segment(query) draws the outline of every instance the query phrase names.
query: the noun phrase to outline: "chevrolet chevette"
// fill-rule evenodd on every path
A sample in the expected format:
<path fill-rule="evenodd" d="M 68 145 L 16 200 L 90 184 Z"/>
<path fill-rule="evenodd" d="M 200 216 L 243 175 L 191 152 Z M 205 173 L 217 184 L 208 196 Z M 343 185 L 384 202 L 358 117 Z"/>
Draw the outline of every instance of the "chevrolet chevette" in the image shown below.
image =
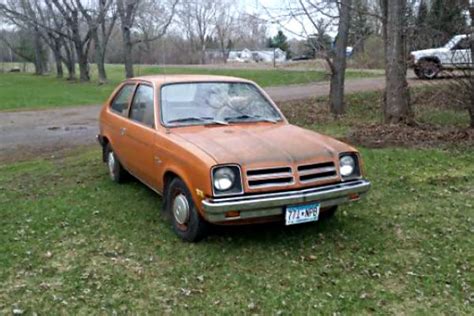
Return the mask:
<path fill-rule="evenodd" d="M 361 156 L 356 149 L 335 139 L 290 124 L 269 96 L 253 82 L 234 77 L 194 75 L 162 75 L 132 78 L 121 83 L 104 104 L 100 114 L 100 131 L 97 137 L 102 147 L 102 159 L 107 165 L 112 181 L 121 182 L 131 175 L 163 197 L 163 210 L 172 223 L 175 233 L 185 241 L 198 241 L 207 235 L 209 225 L 250 224 L 279 221 L 288 225 L 317 221 L 321 218 L 333 216 L 339 204 L 358 200 L 368 192 L 371 183 L 364 178 Z"/>

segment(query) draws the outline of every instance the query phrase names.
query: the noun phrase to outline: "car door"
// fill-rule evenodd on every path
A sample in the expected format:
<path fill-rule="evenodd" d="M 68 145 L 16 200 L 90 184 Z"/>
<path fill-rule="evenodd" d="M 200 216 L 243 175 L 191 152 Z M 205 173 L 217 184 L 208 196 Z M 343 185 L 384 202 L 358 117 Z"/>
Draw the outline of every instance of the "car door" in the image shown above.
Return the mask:
<path fill-rule="evenodd" d="M 158 165 L 156 161 L 156 149 L 155 145 L 156 137 L 155 114 L 155 106 L 154 89 L 152 85 L 145 83 L 140 83 L 136 89 L 131 104 L 129 112 L 129 121 L 126 129 L 124 132 L 124 141 L 127 148 L 127 155 L 126 159 L 129 166 L 129 171 L 143 182 L 155 189 L 157 188 L 157 169 Z"/>
<path fill-rule="evenodd" d="M 112 147 L 120 162 L 128 169 L 128 163 L 126 158 L 127 154 L 127 149 L 124 143 L 124 132 L 126 129 L 129 121 L 128 116 L 129 109 L 131 100 L 136 87 L 136 83 L 127 83 L 122 86 L 113 99 L 110 104 L 109 109 L 110 114 L 107 123 L 109 128 Z"/>
<path fill-rule="evenodd" d="M 472 55 L 471 57 L 470 42 L 468 37 L 461 39 L 458 43 L 452 50 L 453 61 L 452 62 L 455 66 L 460 67 L 465 67 L 471 64 Z"/>

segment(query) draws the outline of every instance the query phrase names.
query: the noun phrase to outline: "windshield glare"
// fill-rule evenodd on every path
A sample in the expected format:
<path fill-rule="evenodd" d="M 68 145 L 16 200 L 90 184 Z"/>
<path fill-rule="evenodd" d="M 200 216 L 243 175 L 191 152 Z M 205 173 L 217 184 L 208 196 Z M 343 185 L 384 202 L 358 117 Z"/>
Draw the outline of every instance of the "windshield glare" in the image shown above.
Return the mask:
<path fill-rule="evenodd" d="M 203 83 L 184 83 L 170 84 L 166 85 L 161 88 L 161 110 L 163 123 L 168 126 L 176 126 L 219 123 L 224 124 L 236 122 L 253 122 L 262 121 L 275 122 L 281 120 L 281 116 L 271 103 L 265 98 L 254 85 L 247 83 L 221 82 L 207 82 Z"/>

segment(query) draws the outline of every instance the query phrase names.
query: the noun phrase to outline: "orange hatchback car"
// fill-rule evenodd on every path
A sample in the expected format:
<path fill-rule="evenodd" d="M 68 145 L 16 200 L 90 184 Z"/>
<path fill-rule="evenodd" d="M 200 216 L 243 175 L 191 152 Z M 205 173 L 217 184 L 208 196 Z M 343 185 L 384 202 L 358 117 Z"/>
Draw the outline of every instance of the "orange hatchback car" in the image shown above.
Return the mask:
<path fill-rule="evenodd" d="M 358 200 L 370 189 L 370 182 L 363 178 L 362 160 L 357 150 L 348 145 L 334 139 L 290 124 L 265 92 L 253 82 L 237 78 L 214 76 L 164 75 L 133 78 L 123 82 L 104 105 L 100 115 L 100 132 L 98 138 L 103 150 L 103 161 L 107 163 L 111 179 L 120 183 L 129 173 L 163 197 L 164 211 L 169 214 L 176 234 L 186 241 L 198 241 L 206 235 L 209 224 L 245 224 L 280 221 L 289 225 L 315 221 L 334 214 L 339 204 Z"/>

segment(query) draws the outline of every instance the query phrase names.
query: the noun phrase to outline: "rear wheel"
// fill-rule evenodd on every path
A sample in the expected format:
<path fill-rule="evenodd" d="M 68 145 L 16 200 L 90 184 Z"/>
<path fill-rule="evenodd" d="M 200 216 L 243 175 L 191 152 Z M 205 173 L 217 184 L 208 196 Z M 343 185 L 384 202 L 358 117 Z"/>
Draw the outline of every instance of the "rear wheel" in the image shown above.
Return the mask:
<path fill-rule="evenodd" d="M 423 79 L 429 79 L 427 80 L 435 79 L 439 73 L 441 69 L 439 64 L 437 62 L 431 61 L 421 61 L 419 65 L 415 69 L 415 74 L 416 74 L 418 78 Z"/>
<path fill-rule="evenodd" d="M 125 170 L 119 161 L 110 144 L 108 144 L 107 143 L 105 152 L 106 162 L 108 167 L 110 179 L 115 182 L 120 183 L 124 181 L 128 175 L 127 171 Z"/>
<path fill-rule="evenodd" d="M 166 196 L 167 204 L 166 202 L 167 211 L 171 219 L 175 233 L 184 240 L 190 242 L 196 242 L 207 236 L 208 224 L 199 215 L 188 189 L 182 180 L 178 178 L 173 178 L 169 184 Z"/>

